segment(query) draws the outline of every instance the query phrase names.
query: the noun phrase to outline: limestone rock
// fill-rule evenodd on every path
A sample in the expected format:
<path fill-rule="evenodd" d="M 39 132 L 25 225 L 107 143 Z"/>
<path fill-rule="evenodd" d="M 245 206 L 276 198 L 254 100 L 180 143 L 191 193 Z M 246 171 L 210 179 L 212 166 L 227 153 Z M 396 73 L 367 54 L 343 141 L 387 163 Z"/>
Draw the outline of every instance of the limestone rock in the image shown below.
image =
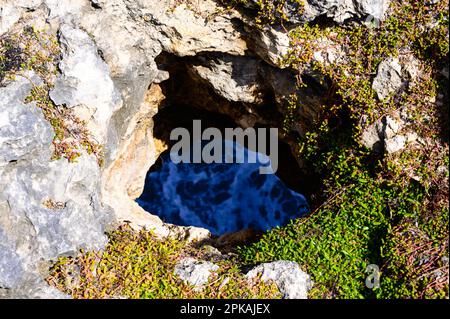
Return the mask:
<path fill-rule="evenodd" d="M 405 148 L 408 144 L 416 141 L 420 137 L 414 132 L 408 131 L 407 126 L 408 122 L 398 112 L 394 114 L 385 116 L 363 130 L 361 138 L 363 145 L 377 152 L 384 150 L 389 154 L 397 152 Z"/>
<path fill-rule="evenodd" d="M 153 138 L 153 118 L 165 96 L 159 85 L 171 76 L 165 71 L 158 69 L 157 60 L 163 51 L 193 62 L 190 71 L 211 87 L 230 107 L 226 110 L 245 126 L 254 126 L 257 122 L 272 125 L 273 118 L 255 110 L 263 90 L 273 96 L 280 112 L 283 108 L 283 100 L 296 90 L 293 72 L 279 69 L 279 62 L 289 49 L 289 38 L 285 30 L 269 26 L 259 29 L 238 11 L 221 9 L 215 0 L 190 1 L 100 0 L 0 0 L 0 36 L 11 30 L 38 22 L 58 37 L 62 52 L 58 78 L 49 96 L 56 104 L 73 109 L 75 114 L 87 122 L 87 127 L 105 149 L 105 167 L 98 167 L 96 157 L 83 154 L 74 164 L 64 160 L 51 161 L 53 130 L 35 103 L 23 103 L 33 85 L 21 76 L 0 89 L 0 288 L 0 297 L 66 297 L 44 283 L 40 264 L 81 249 L 102 249 L 106 242 L 105 230 L 127 220 L 135 229 L 146 228 L 161 236 L 175 236 L 189 240 L 202 240 L 210 235 L 207 230 L 164 224 L 160 218 L 145 211 L 134 200 L 142 191 L 146 174 L 158 155 Z M 379 18 L 386 12 L 381 0 L 306 1 L 305 13 L 300 13 L 297 1 L 285 1 L 284 12 L 292 23 L 310 21 L 323 14 L 340 23 L 350 18 L 364 19 L 368 14 Z M 310 285 L 309 277 L 294 263 L 284 261 L 259 266 L 252 273 L 262 272 L 264 278 L 274 279 L 286 298 L 305 298 Z M 202 286 L 217 268 L 214 264 L 188 259 L 177 267 L 177 273 L 192 284 Z M 317 84 L 318 89 L 309 89 L 298 93 L 303 98 L 296 130 L 303 132 L 302 124 L 314 121 L 323 88 Z M 338 51 L 329 52 L 325 50 L 314 55 L 325 62 L 335 63 L 342 54 Z M 395 77 L 385 89 L 381 80 L 380 87 L 387 92 L 396 87 Z M 233 108 L 235 102 L 243 102 L 245 112 Z M 41 82 L 34 74 L 27 74 L 35 85 Z M 201 61 L 200 56 L 218 57 Z M 413 77 L 415 68 L 406 71 Z M 390 73 L 381 69 L 380 75 Z M 399 132 L 388 138 L 397 138 Z"/>
<path fill-rule="evenodd" d="M 391 0 L 358 0 L 360 1 L 356 1 L 355 7 L 358 14 L 363 17 L 366 16 L 372 16 L 372 17 L 381 21 L 382 20 L 386 17 L 386 13 L 389 7 L 390 1 Z"/>
<path fill-rule="evenodd" d="M 11 83 L 5 87 L 0 87 L 0 167 L 12 161 L 16 161 L 37 149 L 50 146 L 53 135 L 52 128 L 45 119 L 41 110 L 39 110 L 34 102 L 25 105 L 25 99 L 30 92 L 33 84 L 38 85 L 41 80 L 33 72 L 26 75 L 32 82 L 24 77 L 18 76 L 16 81 Z"/>
<path fill-rule="evenodd" d="M 363 130 L 361 138 L 362 143 L 368 148 L 372 150 L 377 152 L 381 152 L 384 148 L 383 141 L 384 137 L 383 130 L 383 125 L 381 121 L 380 121 L 371 125 Z"/>
<path fill-rule="evenodd" d="M 396 120 L 392 117 L 390 116 L 386 116 L 384 120 L 385 123 L 384 128 L 383 134 L 385 139 L 390 139 L 394 137 L 400 131 L 402 124 L 401 122 Z"/>
<path fill-rule="evenodd" d="M 216 94 L 232 102 L 241 102 L 256 105 L 264 102 L 264 93 L 269 91 L 273 93 L 277 102 L 281 105 L 286 98 L 297 91 L 295 75 L 291 71 L 279 69 L 262 62 L 256 58 L 251 56 L 235 56 L 223 54 L 219 55 L 212 55 L 200 56 L 193 64 L 188 66 L 194 78 L 198 78 L 204 83 L 212 87 Z M 249 124 L 260 117 L 256 114 L 250 113 L 239 121 L 245 121 L 244 126 L 254 126 Z"/>
<path fill-rule="evenodd" d="M 178 4 L 171 1 L 164 0 L 164 1 L 151 2 L 137 1 L 137 5 L 130 4 L 130 7 L 134 7 L 145 23 L 158 32 L 160 42 L 164 50 L 180 56 L 191 56 L 201 52 L 224 52 L 236 55 L 243 55 L 247 47 L 246 43 L 241 33 L 237 31 L 232 18 L 238 17 L 238 12 L 232 11 L 226 15 L 216 14 L 220 10 L 216 1 L 211 0 L 193 1 L 188 1 Z"/>
<path fill-rule="evenodd" d="M 77 164 L 72 164 L 64 160 L 49 162 L 51 154 L 48 152 L 28 163 L 18 163 L 2 174 L 2 182 L 0 186 L 2 193 L 0 201 L 6 202 L 9 208 L 9 212 L 3 212 L 8 218 L 22 222 L 26 228 L 23 233 L 18 229 L 10 228 L 11 224 L 5 230 L 10 238 L 15 237 L 20 241 L 32 240 L 22 253 L 31 253 L 27 249 L 32 249 L 33 254 L 38 254 L 41 258 L 49 259 L 64 253 L 76 251 L 79 247 L 102 248 L 106 241 L 104 233 L 106 224 L 108 220 L 106 211 L 100 207 L 98 195 L 98 184 L 99 170 L 95 159 L 91 156 L 82 156 Z M 49 208 L 44 204 L 48 199 L 62 204 L 60 209 Z M 14 232 L 8 234 L 8 230 Z"/>
<path fill-rule="evenodd" d="M 18 8 L 14 5 L 14 1 L 2 0 L 0 2 L 0 36 L 7 32 L 20 18 L 22 13 L 22 10 Z"/>
<path fill-rule="evenodd" d="M 100 171 L 94 156 L 82 155 L 76 163 L 68 163 L 66 159 L 51 162 L 53 130 L 34 103 L 24 104 L 23 101 L 31 89 L 31 82 L 18 76 L 17 80 L 0 89 L 1 136 L 0 145 L 1 160 L 0 171 L 0 233 L 2 245 L 0 252 L 0 287 L 11 289 L 18 292 L 38 271 L 39 261 L 54 259 L 62 254 L 75 252 L 82 247 L 89 249 L 101 249 L 106 242 L 105 227 L 110 221 L 110 213 L 106 207 L 101 205 L 99 195 Z M 61 204 L 51 208 L 45 203 L 50 200 Z M 31 80 L 38 82 L 35 76 L 30 75 Z"/>
<path fill-rule="evenodd" d="M 63 22 L 70 22 L 74 19 L 79 18 L 82 8 L 88 4 L 88 0 L 44 0 L 45 5 L 49 11 L 48 20 L 56 20 L 58 23 Z"/>
<path fill-rule="evenodd" d="M 297 24 L 313 20 L 319 16 L 325 15 L 330 18 L 332 18 L 335 22 L 342 23 L 346 20 L 352 18 L 364 18 L 370 15 L 379 20 L 384 19 L 390 0 L 307 0 L 303 1 L 295 0 L 288 0 L 283 2 L 280 12 L 274 10 L 272 13 L 275 17 L 281 18 L 281 14 L 291 23 Z M 246 5 L 248 8 L 259 9 L 261 1 L 257 0 L 251 0 Z"/>
<path fill-rule="evenodd" d="M 385 140 L 386 147 L 386 151 L 389 153 L 394 153 L 403 149 L 409 144 L 417 141 L 420 140 L 419 136 L 414 132 L 407 132 L 406 134 L 402 135 L 397 135 L 390 139 Z"/>
<path fill-rule="evenodd" d="M 146 93 L 144 100 L 140 105 L 133 117 L 129 119 L 127 129 L 123 137 L 123 141 L 115 155 L 115 160 L 104 169 L 102 176 L 102 200 L 114 209 L 117 222 L 130 222 L 134 229 L 146 228 L 148 230 L 153 230 L 157 236 L 168 236 L 171 230 L 164 225 L 160 218 L 145 211 L 134 201 L 142 192 L 144 185 L 146 173 L 156 160 L 156 155 L 154 142 L 152 138 L 153 134 L 153 122 L 152 118 L 157 112 L 158 106 L 165 98 L 160 87 L 156 84 L 153 84 Z"/>
<path fill-rule="evenodd" d="M 76 114 L 83 120 L 88 122 L 87 127 L 100 143 L 104 142 L 106 138 L 106 131 L 112 114 L 121 107 L 121 99 L 109 74 L 109 68 L 102 60 L 98 54 L 98 50 L 90 37 L 82 30 L 63 24 L 59 31 L 61 44 L 64 50 L 62 60 L 59 64 L 61 75 L 56 81 L 54 88 L 50 93 L 51 99 L 58 105 L 64 105 L 74 109 Z"/>
<path fill-rule="evenodd" d="M 21 299 L 25 298 L 40 299 L 69 299 L 72 297 L 65 294 L 60 291 L 54 287 L 50 286 L 40 278 L 34 275 L 29 275 L 23 282 L 21 285 L 12 289 L 4 289 L 0 288 L 0 298 L 5 299 L 3 298 Z"/>
<path fill-rule="evenodd" d="M 194 241 L 198 242 L 203 241 L 207 239 L 211 236 L 211 234 L 209 230 L 203 228 L 190 226 L 185 228 L 186 235 L 185 236 L 185 240 L 188 242 L 194 242 Z"/>
<path fill-rule="evenodd" d="M 270 64 L 284 69 L 283 60 L 289 51 L 290 45 L 290 39 L 287 31 L 279 27 L 275 28 L 265 26 L 261 28 L 254 28 L 251 23 L 248 25 L 253 27 L 251 28 L 247 27 L 247 31 L 250 33 L 252 40 L 249 45 L 250 45 L 252 50 L 265 61 Z"/>
<path fill-rule="evenodd" d="M 92 5 L 95 7 L 101 8 L 104 2 L 104 0 L 91 0 Z"/>
<path fill-rule="evenodd" d="M 407 140 L 406 136 L 402 135 L 398 135 L 393 137 L 392 138 L 385 141 L 386 149 L 387 152 L 390 153 L 394 153 L 399 151 L 405 148 Z"/>
<path fill-rule="evenodd" d="M 4 233 L 4 232 L 0 227 L 0 241 L 1 239 L 0 248 L 0 287 L 14 287 L 22 278 L 24 272 L 20 256 L 14 251 L 14 247 L 12 242 L 8 239 Z"/>
<path fill-rule="evenodd" d="M 33 10 L 37 8 L 41 4 L 42 0 L 0 0 L 0 36 L 7 32 L 16 22 L 18 22 L 25 10 Z"/>
<path fill-rule="evenodd" d="M 180 277 L 182 280 L 191 285 L 194 286 L 194 290 L 201 291 L 203 287 L 207 282 L 212 272 L 216 271 L 220 268 L 218 266 L 210 262 L 202 261 L 197 260 L 193 258 L 183 258 L 175 267 L 174 274 Z"/>
<path fill-rule="evenodd" d="M 261 274 L 261 280 L 266 281 L 273 280 L 285 299 L 307 299 L 307 295 L 313 284 L 308 274 L 302 271 L 297 263 L 290 261 L 276 261 L 269 263 L 265 263 L 257 266 L 251 270 L 246 275 L 246 277 L 251 279 Z"/>
<path fill-rule="evenodd" d="M 381 21 L 385 18 L 385 15 L 389 6 L 390 0 L 356 0 L 358 1 L 350 0 L 307 0 L 305 3 L 304 12 L 302 16 L 303 20 L 311 21 L 318 17 L 318 16 L 325 15 L 338 23 L 342 23 L 346 20 L 352 18 L 364 18 L 371 16 Z"/>
<path fill-rule="evenodd" d="M 204 65 L 192 65 L 191 70 L 206 83 L 210 84 L 216 93 L 230 101 L 238 102 L 255 103 L 261 102 L 261 92 L 262 90 L 259 78 L 259 61 L 253 58 L 236 57 L 227 55 L 223 55 L 215 59 L 201 59 Z"/>
<path fill-rule="evenodd" d="M 388 58 L 380 63 L 377 74 L 373 81 L 372 87 L 375 91 L 379 99 L 383 101 L 390 97 L 394 93 L 400 89 L 402 85 L 402 71 L 401 66 L 397 58 Z"/>

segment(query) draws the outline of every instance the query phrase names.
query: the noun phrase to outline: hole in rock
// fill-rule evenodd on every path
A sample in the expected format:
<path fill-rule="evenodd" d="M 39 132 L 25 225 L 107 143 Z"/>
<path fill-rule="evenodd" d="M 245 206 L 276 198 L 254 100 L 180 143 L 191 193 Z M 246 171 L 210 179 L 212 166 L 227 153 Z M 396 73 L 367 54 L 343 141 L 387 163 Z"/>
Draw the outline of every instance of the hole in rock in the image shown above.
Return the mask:
<path fill-rule="evenodd" d="M 308 194 L 308 187 L 302 179 L 305 175 L 300 168 L 287 143 L 278 139 L 277 174 L 260 174 L 260 166 L 267 166 L 271 149 L 269 139 L 266 138 L 266 154 L 255 152 L 247 147 L 230 140 L 225 140 L 225 129 L 239 127 L 232 118 L 219 110 L 223 104 L 231 103 L 220 98 L 203 83 L 200 84 L 188 76 L 184 64 L 178 61 L 171 61 L 170 79 L 162 83 L 166 101 L 154 118 L 154 136 L 168 146 L 148 172 L 143 193 L 136 201 L 147 211 L 158 216 L 165 222 L 182 226 L 194 226 L 209 229 L 213 235 L 221 235 L 247 229 L 258 231 L 265 231 L 278 226 L 284 226 L 291 220 L 306 214 L 309 210 L 308 202 L 304 194 Z M 219 163 L 205 163 L 202 157 L 200 163 L 192 163 L 195 142 L 192 141 L 194 120 L 201 120 L 201 131 L 211 127 L 219 129 L 223 138 L 220 143 L 222 150 Z M 175 163 L 171 157 L 171 147 L 180 140 L 170 141 L 170 132 L 180 126 L 190 132 L 190 163 Z M 224 163 L 224 156 L 232 155 L 233 163 Z M 232 108 L 238 109 L 243 107 L 237 103 Z M 209 141 L 203 141 L 200 147 L 204 147 Z M 237 164 L 236 158 L 244 160 Z M 260 139 L 257 133 L 256 140 Z"/>

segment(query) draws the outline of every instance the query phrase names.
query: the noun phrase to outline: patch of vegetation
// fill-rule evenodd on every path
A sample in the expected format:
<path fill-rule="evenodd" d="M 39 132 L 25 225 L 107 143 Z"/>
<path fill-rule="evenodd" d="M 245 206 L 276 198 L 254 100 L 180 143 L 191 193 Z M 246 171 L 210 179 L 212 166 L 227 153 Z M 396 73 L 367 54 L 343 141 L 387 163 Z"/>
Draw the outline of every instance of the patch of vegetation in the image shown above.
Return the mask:
<path fill-rule="evenodd" d="M 295 14 L 300 16 L 303 12 L 304 8 L 304 0 L 258 0 L 254 1 L 248 0 L 223 0 L 219 1 L 220 6 L 214 13 L 207 14 L 202 10 L 200 2 L 196 0 L 175 0 L 173 4 L 169 7 L 168 11 L 172 12 L 181 5 L 185 5 L 187 9 L 191 10 L 196 16 L 204 18 L 208 22 L 218 15 L 223 14 L 234 9 L 241 10 L 245 8 L 251 9 L 246 13 L 253 12 L 255 15 L 256 26 L 261 28 L 265 25 L 277 25 L 285 23 L 289 21 L 288 14 Z"/>
<path fill-rule="evenodd" d="M 435 67 L 443 64 L 448 56 L 448 1 L 441 1 L 435 5 L 426 5 L 422 2 L 411 1 L 392 1 L 391 6 L 392 12 L 387 20 L 382 23 L 379 28 L 370 28 L 363 24 L 353 25 L 338 25 L 322 28 L 318 25 L 305 24 L 291 31 L 292 49 L 284 63 L 298 70 L 300 75 L 307 68 L 318 71 L 332 81 L 335 93 L 339 103 L 344 104 L 351 110 L 351 115 L 356 118 L 364 114 L 374 120 L 379 117 L 381 112 L 397 106 L 403 102 L 392 99 L 385 101 L 378 101 L 371 87 L 372 80 L 376 73 L 379 63 L 388 57 L 395 56 L 410 50 L 429 67 Z M 313 53 L 331 49 L 343 50 L 345 58 L 331 63 L 321 63 L 313 61 Z M 426 40 L 429 34 L 435 34 L 434 39 Z M 415 79 L 423 82 L 428 83 L 421 79 Z"/>
<path fill-rule="evenodd" d="M 425 189 L 417 183 L 402 184 L 398 183 L 390 183 L 379 173 L 373 175 L 372 170 L 382 171 L 381 164 L 374 168 L 364 162 L 367 158 L 367 152 L 354 145 L 353 149 L 335 149 L 321 154 L 316 167 L 323 173 L 326 167 L 330 168 L 325 179 L 324 194 L 325 202 L 307 217 L 296 220 L 286 227 L 275 229 L 265 234 L 260 241 L 252 245 L 240 248 L 240 254 L 246 262 L 268 262 L 281 259 L 296 261 L 312 276 L 315 285 L 310 293 L 311 298 L 351 298 L 390 297 L 399 293 L 397 287 L 391 291 L 387 291 L 384 271 L 381 276 L 382 287 L 373 291 L 365 287 L 366 268 L 369 264 L 384 265 L 388 258 L 384 251 L 394 252 L 386 248 L 395 225 L 399 223 L 413 224 L 422 218 L 427 209 L 424 205 L 427 193 Z M 432 254 L 433 258 L 441 258 L 446 254 L 445 241 L 449 234 L 445 231 L 448 226 L 448 210 L 434 212 L 443 219 L 437 222 L 444 235 L 434 242 L 438 247 Z M 398 282 L 399 278 L 394 276 L 390 281 Z M 427 230 L 435 233 L 436 229 L 432 228 Z M 388 260 L 387 265 L 393 265 Z"/>
<path fill-rule="evenodd" d="M 52 88 L 57 74 L 57 67 L 60 57 L 60 49 L 57 40 L 54 36 L 31 27 L 26 27 L 20 32 L 9 34 L 0 38 L 0 86 L 5 81 L 13 80 L 18 76 L 24 77 L 31 81 L 24 71 L 33 70 L 44 82 L 38 86 L 33 83 L 33 88 L 30 94 L 26 99 L 26 103 L 35 102 L 41 108 L 46 119 L 53 127 L 55 134 L 53 142 L 54 150 L 53 159 L 65 158 L 71 162 L 75 162 L 83 150 L 96 156 L 99 165 L 103 164 L 103 153 L 102 146 L 97 143 L 86 128 L 86 123 L 75 116 L 71 110 L 63 106 L 56 106 L 49 96 L 49 92 Z"/>
<path fill-rule="evenodd" d="M 268 262 L 281 259 L 297 261 L 310 274 L 315 285 L 309 296 L 315 298 L 420 298 L 449 296 L 448 259 L 448 123 L 443 105 L 448 105 L 448 81 L 439 71 L 448 64 L 448 1 L 431 4 L 410 0 L 406 1 L 392 1 L 390 16 L 377 28 L 371 28 L 363 24 L 335 25 L 322 28 L 318 25 L 306 24 L 291 31 L 292 50 L 283 63 L 299 71 L 299 87 L 306 86 L 300 77 L 304 72 L 321 74 L 331 85 L 315 123 L 298 142 L 298 155 L 323 183 L 320 194 L 312 204 L 314 209 L 308 217 L 293 221 L 290 225 L 270 231 L 257 243 L 238 249 L 245 262 Z M 393 154 L 378 154 L 366 149 L 360 142 L 363 128 L 370 124 L 399 109 L 407 111 L 409 129 L 419 134 L 422 142 Z M 405 55 L 412 54 L 421 64 L 420 77 L 410 79 L 405 87 L 385 101 L 379 101 L 371 86 L 380 62 L 389 57 Z M 372 290 L 365 287 L 366 266 L 374 263 L 381 268 L 381 287 Z M 286 134 L 293 129 L 302 100 L 293 96 L 288 108 L 284 127 Z M 337 50 L 337 61 L 317 61 L 314 55 L 327 50 Z"/>
<path fill-rule="evenodd" d="M 255 1 L 247 0 L 232 0 L 230 5 L 230 1 L 223 1 L 226 6 L 233 7 L 237 7 L 241 8 L 244 7 L 253 8 L 256 14 L 255 19 L 256 25 L 260 27 L 267 25 L 282 24 L 289 21 L 288 13 L 289 15 L 294 13 L 299 16 L 304 12 L 304 0 L 259 0 Z"/>
<path fill-rule="evenodd" d="M 437 223 L 439 228 L 433 230 L 435 239 L 429 237 L 426 232 L 415 226 L 411 223 L 402 224 L 392 229 L 383 247 L 382 256 L 388 261 L 383 269 L 384 277 L 381 283 L 381 287 L 378 292 L 378 296 L 384 298 L 448 298 L 448 286 L 449 282 L 448 271 L 448 237 L 442 236 L 442 226 L 448 223 L 448 210 L 441 213 L 439 218 L 447 218 L 447 221 Z M 447 256 L 446 261 L 444 256 Z"/>
<path fill-rule="evenodd" d="M 10 34 L 3 35 L 0 39 L 0 86 L 4 80 L 12 80 L 18 74 L 26 70 L 34 70 L 45 82 L 52 82 L 57 72 L 57 64 L 59 60 L 60 53 L 58 43 L 55 37 L 31 27 L 25 27 L 21 32 L 17 32 Z"/>
<path fill-rule="evenodd" d="M 83 150 L 90 154 L 95 154 L 98 163 L 101 167 L 103 164 L 103 147 L 95 141 L 86 127 L 86 123 L 73 114 L 71 109 L 61 106 L 55 105 L 49 96 L 50 89 L 46 84 L 39 86 L 34 86 L 30 94 L 26 99 L 26 103 L 35 102 L 42 110 L 45 118 L 53 127 L 55 134 L 53 141 L 54 151 L 52 159 L 57 160 L 61 158 L 65 158 L 70 162 L 75 162 L 78 157 L 81 156 Z"/>
<path fill-rule="evenodd" d="M 206 23 L 213 20 L 217 16 L 226 13 L 232 7 L 222 7 L 216 8 L 214 12 L 205 12 L 200 1 L 194 0 L 175 0 L 172 4 L 167 11 L 172 14 L 179 6 L 183 5 L 189 10 L 197 17 L 200 17 L 204 19 Z M 151 21 L 151 19 L 144 16 L 144 20 L 147 22 Z"/>
<path fill-rule="evenodd" d="M 238 267 L 239 261 L 230 259 L 216 262 L 220 268 L 216 273 L 212 274 L 209 281 L 202 291 L 196 291 L 188 284 L 179 279 L 173 272 L 176 264 L 182 257 L 201 254 L 200 250 L 195 250 L 189 245 L 179 240 L 168 238 L 161 240 L 157 239 L 152 233 L 143 230 L 139 232 L 133 231 L 129 226 L 125 225 L 109 234 L 109 242 L 104 252 L 81 252 L 77 257 L 61 257 L 52 268 L 47 282 L 75 298 L 226 298 L 279 298 L 280 294 L 274 284 L 266 284 L 257 279 L 250 281 L 243 276 Z"/>
<path fill-rule="evenodd" d="M 20 69 L 24 62 L 22 55 L 22 50 L 14 45 L 10 39 L 6 38 L 0 38 L 0 84 L 3 82 L 8 73 L 16 71 Z"/>
<path fill-rule="evenodd" d="M 259 0 L 255 3 L 258 7 L 258 14 L 256 20 L 257 24 L 270 24 L 281 23 L 289 21 L 288 10 L 296 9 L 296 14 L 301 15 L 304 9 L 304 5 L 303 0 Z"/>

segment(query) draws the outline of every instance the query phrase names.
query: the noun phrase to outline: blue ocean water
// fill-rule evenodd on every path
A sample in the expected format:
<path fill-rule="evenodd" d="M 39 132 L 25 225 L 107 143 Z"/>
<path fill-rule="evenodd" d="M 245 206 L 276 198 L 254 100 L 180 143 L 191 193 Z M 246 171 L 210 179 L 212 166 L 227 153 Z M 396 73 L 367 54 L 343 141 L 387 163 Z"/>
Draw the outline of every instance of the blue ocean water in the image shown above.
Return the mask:
<path fill-rule="evenodd" d="M 306 214 L 309 210 L 308 203 L 304 196 L 286 187 L 282 181 L 274 174 L 260 174 L 259 169 L 261 165 L 266 166 L 270 161 L 270 157 L 257 152 L 257 163 L 251 163 L 247 160 L 252 151 L 232 141 L 225 141 L 225 156 L 231 154 L 236 160 L 236 149 L 244 148 L 242 163 L 185 163 L 174 164 L 168 152 L 161 156 L 162 162 L 161 168 L 156 171 L 151 171 L 147 174 L 145 186 L 143 193 L 137 200 L 138 204 L 147 211 L 158 216 L 165 222 L 183 226 L 194 226 L 207 228 L 214 236 L 249 228 L 266 231 L 277 226 L 286 225 L 290 220 Z"/>

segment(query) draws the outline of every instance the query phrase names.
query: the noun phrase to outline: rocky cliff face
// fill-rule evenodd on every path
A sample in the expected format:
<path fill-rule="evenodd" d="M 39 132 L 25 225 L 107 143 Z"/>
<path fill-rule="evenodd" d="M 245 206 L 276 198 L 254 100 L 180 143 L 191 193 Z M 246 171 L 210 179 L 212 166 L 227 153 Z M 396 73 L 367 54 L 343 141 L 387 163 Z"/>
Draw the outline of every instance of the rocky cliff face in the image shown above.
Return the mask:
<path fill-rule="evenodd" d="M 197 106 L 228 114 L 239 126 L 248 127 L 257 124 L 281 127 L 289 95 L 296 93 L 303 98 L 303 107 L 297 111 L 299 120 L 294 129 L 301 137 L 317 116 L 327 84 L 322 84 L 310 72 L 310 81 L 316 85 L 300 90 L 296 85 L 294 70 L 284 67 L 282 60 L 290 45 L 288 34 L 282 27 L 257 27 L 253 18 L 238 10 L 224 6 L 213 0 L 190 1 L 92 0 L 0 0 L 0 37 L 6 39 L 31 26 L 55 37 L 58 49 L 57 72 L 47 78 L 47 70 L 32 71 L 16 70 L 14 77 L 0 79 L 0 294 L 33 297 L 61 296 L 42 281 L 48 261 L 82 248 L 101 249 L 106 241 L 105 230 L 125 221 L 136 227 L 152 229 L 160 236 L 171 235 L 193 239 L 208 236 L 205 230 L 164 224 L 159 218 L 144 211 L 134 200 L 142 192 L 146 173 L 158 156 L 153 135 L 153 118 L 165 97 L 162 87 L 174 71 L 159 61 L 164 54 L 177 60 L 188 80 L 179 87 L 192 90 L 187 99 Z M 338 23 L 354 18 L 374 17 L 383 19 L 388 1 L 380 5 L 372 1 L 307 1 L 301 15 L 295 6 L 295 1 L 286 1 L 285 10 L 289 22 L 295 24 L 325 16 Z M 80 145 L 82 150 L 76 160 L 54 159 L 55 122 L 48 121 L 48 115 L 34 98 L 25 103 L 35 87 L 47 87 L 49 105 L 63 113 L 70 110 L 72 124 L 64 126 L 71 135 L 64 142 Z M 380 67 L 380 76 L 373 85 L 381 97 L 400 87 L 402 80 L 402 65 L 388 61 Z M 338 47 L 331 50 L 316 51 L 313 59 L 333 63 L 345 57 L 345 52 Z M 81 123 L 92 141 L 101 146 L 102 152 L 93 151 L 82 141 L 77 144 L 78 128 L 74 123 Z M 367 145 L 374 145 L 382 134 L 376 128 L 366 134 Z M 256 1 L 248 1 L 249 11 Z"/>

